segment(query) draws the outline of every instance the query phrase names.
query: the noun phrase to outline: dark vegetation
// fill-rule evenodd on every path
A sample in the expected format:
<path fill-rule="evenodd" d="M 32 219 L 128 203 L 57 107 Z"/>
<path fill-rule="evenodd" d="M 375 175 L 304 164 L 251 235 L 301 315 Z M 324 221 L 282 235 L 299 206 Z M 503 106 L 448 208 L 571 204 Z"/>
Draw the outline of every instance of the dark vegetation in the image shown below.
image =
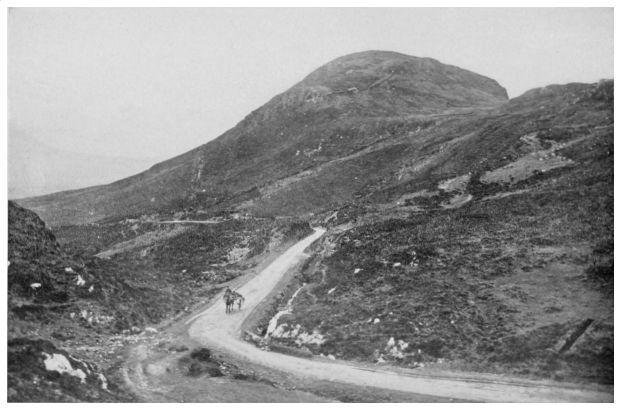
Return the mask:
<path fill-rule="evenodd" d="M 17 338 L 8 340 L 8 356 L 7 360 L 8 374 L 8 402 L 132 402 L 131 397 L 122 393 L 113 383 L 103 382 L 97 369 L 93 364 L 75 359 L 67 352 L 56 347 L 50 341 L 24 338 Z M 47 370 L 44 364 L 46 355 L 62 355 L 71 365 L 72 369 L 79 369 L 85 376 L 83 381 L 78 377 L 52 370 Z"/>
<path fill-rule="evenodd" d="M 354 228 L 326 239 L 336 248 L 317 257 L 304 268 L 306 288 L 297 297 L 293 314 L 282 319 L 280 323 L 301 324 L 304 331 L 320 331 L 327 340 L 320 346 L 306 345 L 313 353 L 373 362 L 386 361 L 414 367 L 432 364 L 462 369 L 499 372 L 574 381 L 613 383 L 613 166 L 611 110 L 606 103 L 584 101 L 577 98 L 608 97 L 613 84 L 604 83 L 597 86 L 569 86 L 573 102 L 567 106 L 563 97 L 545 96 L 543 102 L 553 109 L 552 118 L 518 108 L 527 118 L 518 113 L 491 123 L 496 129 L 482 129 L 476 142 L 468 141 L 466 155 L 460 155 L 459 148 L 452 151 L 457 157 L 449 165 L 459 164 L 452 176 L 473 168 L 466 191 L 475 198 L 468 205 L 452 210 L 441 210 L 440 205 L 450 196 L 438 190 L 432 197 L 417 197 L 414 202 L 428 211 L 413 213 L 405 220 L 374 211 L 372 203 L 362 207 L 352 202 L 337 210 L 333 224 L 353 223 Z M 482 174 L 517 159 L 528 151 L 520 148 L 519 136 L 537 127 L 545 149 L 545 142 L 565 143 L 577 139 L 584 139 L 558 152 L 576 164 L 542 173 L 537 171 L 523 181 L 512 183 L 486 183 L 479 180 Z M 429 188 L 442 178 L 428 171 L 426 180 L 411 185 L 415 189 Z M 393 351 L 388 344 L 390 338 L 408 343 L 403 351 Z M 507 143 L 495 152 L 484 149 L 486 141 Z M 468 156 L 477 154 L 489 159 L 467 167 Z M 408 191 L 391 188 L 383 201 Z M 295 337 L 277 340 L 289 346 L 296 346 Z M 515 111 L 512 101 L 506 108 Z"/>
<path fill-rule="evenodd" d="M 66 244 L 60 245 L 53 234 L 36 214 L 9 201 L 9 365 L 9 400 L 14 401 L 122 401 L 132 398 L 116 387 L 111 378 L 104 390 L 98 375 L 98 363 L 109 365 L 110 348 L 118 348 L 118 337 L 129 339 L 147 326 L 171 317 L 199 301 L 207 300 L 220 290 L 220 284 L 236 277 L 250 262 L 251 258 L 265 252 L 274 232 L 281 232 L 281 241 L 294 241 L 311 231 L 307 222 L 264 220 L 231 220 L 219 224 L 195 226 L 166 241 L 154 242 L 101 260 L 91 254 L 126 238 L 113 232 L 121 232 L 126 223 L 108 224 L 112 233 L 94 249 L 84 252 L 78 246 L 103 232 L 97 227 L 60 229 Z M 76 369 L 91 370 L 85 383 L 70 374 L 47 370 L 43 364 L 44 353 L 64 355 Z M 190 375 L 217 375 L 217 365 L 204 364 L 205 354 L 190 354 L 191 363 L 186 366 Z M 139 224 L 136 235 L 154 230 L 152 221 L 145 221 L 146 229 Z M 230 261 L 230 253 L 236 248 L 244 248 L 244 252 Z M 85 345 L 91 349 L 86 354 L 82 349 Z M 113 345 L 105 345 L 113 338 Z M 96 382 L 90 379 L 95 374 Z"/>
<path fill-rule="evenodd" d="M 184 373 L 189 376 L 195 377 L 203 375 L 207 375 L 211 377 L 217 377 L 224 376 L 217 361 L 212 359 L 210 350 L 206 348 L 199 348 L 193 350 L 190 354 L 179 359 L 179 366 Z"/>

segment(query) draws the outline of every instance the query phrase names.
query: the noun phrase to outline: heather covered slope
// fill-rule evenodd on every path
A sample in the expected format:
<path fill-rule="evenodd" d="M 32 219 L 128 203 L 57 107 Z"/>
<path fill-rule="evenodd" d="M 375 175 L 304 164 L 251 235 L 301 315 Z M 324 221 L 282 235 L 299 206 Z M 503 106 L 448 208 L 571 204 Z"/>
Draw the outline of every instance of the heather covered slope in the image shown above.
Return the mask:
<path fill-rule="evenodd" d="M 578 382 L 613 383 L 613 82 L 607 81 L 592 85 L 575 84 L 537 89 L 511 101 L 473 127 L 470 133 L 439 146 L 431 164 L 415 163 L 401 174 L 403 182 L 377 190 L 335 209 L 322 221 L 333 227 L 316 257 L 308 264 L 296 285 L 279 303 L 282 308 L 294 290 L 298 292 L 286 316 L 281 317 L 271 339 L 281 345 L 304 347 L 317 354 L 377 363 L 389 363 L 426 369 L 472 370 Z"/>
<path fill-rule="evenodd" d="M 159 164 L 143 173 L 108 185 L 21 200 L 21 204 L 34 210 L 50 225 L 60 225 L 90 222 L 113 216 L 124 216 L 187 207 L 229 207 L 251 199 L 261 198 L 258 189 L 306 170 L 311 170 L 323 163 L 347 156 L 404 131 L 414 131 L 441 122 L 437 114 L 470 112 L 474 109 L 491 107 L 506 101 L 506 91 L 493 80 L 453 66 L 445 65 L 433 59 L 412 57 L 396 53 L 371 51 L 339 58 L 318 69 L 301 82 L 250 114 L 235 127 L 213 141 L 185 154 Z M 326 195 L 326 202 L 316 203 L 321 207 L 331 203 Z"/>
<path fill-rule="evenodd" d="M 86 326 L 104 331 L 117 331 L 156 320 L 169 310 L 175 307 L 174 297 L 150 287 L 141 287 L 131 282 L 133 276 L 121 267 L 102 261 L 69 253 L 58 244 L 54 235 L 34 213 L 9 201 L 9 266 L 8 273 L 9 335 L 30 334 L 36 330 L 38 323 L 49 324 L 56 322 L 66 322 L 71 326 Z M 160 306 L 160 311 L 153 311 L 154 306 Z"/>
<path fill-rule="evenodd" d="M 309 225 L 286 221 L 230 221 L 215 225 L 193 226 L 181 230 L 144 221 L 133 221 L 140 227 L 134 231 L 126 224 L 110 224 L 93 231 L 83 226 L 57 232 L 62 240 L 61 244 L 35 213 L 9 201 L 8 336 L 8 401 L 128 401 L 137 398 L 123 388 L 124 379 L 119 375 L 118 365 L 125 361 L 124 348 L 146 340 L 157 331 L 157 323 L 186 313 L 193 304 L 210 300 L 229 281 L 257 263 L 256 257 L 271 247 L 280 246 L 308 233 Z M 96 252 L 113 246 L 129 236 L 154 234 L 158 240 L 140 245 L 103 259 L 91 256 Z M 167 345 L 171 352 L 177 352 L 179 347 L 172 342 Z M 107 235 L 98 242 L 93 240 L 106 230 Z M 200 376 L 205 372 L 197 371 L 194 376 Z M 96 248 L 82 247 L 84 243 Z M 237 370 L 227 375 L 240 374 Z M 175 235 L 158 235 L 171 232 Z"/>

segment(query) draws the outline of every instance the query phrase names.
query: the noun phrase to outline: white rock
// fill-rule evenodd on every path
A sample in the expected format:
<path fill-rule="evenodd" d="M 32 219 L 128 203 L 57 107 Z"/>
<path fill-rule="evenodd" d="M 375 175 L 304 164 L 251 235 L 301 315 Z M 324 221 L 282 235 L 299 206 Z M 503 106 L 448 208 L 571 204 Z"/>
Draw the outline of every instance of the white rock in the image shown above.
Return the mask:
<path fill-rule="evenodd" d="M 34 290 L 38 289 L 42 286 L 41 283 L 31 283 L 30 286 L 30 288 Z"/>
<path fill-rule="evenodd" d="M 409 343 L 408 343 L 403 340 L 398 340 L 398 345 L 400 349 L 400 350 L 404 351 L 405 350 L 409 347 Z"/>
<path fill-rule="evenodd" d="M 379 318 L 375 318 L 373 322 L 374 324 L 378 324 L 380 321 L 380 319 Z"/>
<path fill-rule="evenodd" d="M 65 267 L 64 271 L 67 273 L 74 273 L 74 269 L 73 271 L 72 267 Z"/>
<path fill-rule="evenodd" d="M 400 267 L 401 265 L 401 263 L 399 262 L 395 263 L 394 262 L 393 267 Z"/>
<path fill-rule="evenodd" d="M 108 388 L 108 384 L 107 379 L 103 374 L 99 373 L 98 372 L 98 377 L 101 383 L 101 388 L 105 390 L 109 389 Z"/>
<path fill-rule="evenodd" d="M 396 347 L 391 347 L 389 350 L 390 357 L 391 356 L 395 358 L 400 359 L 404 358 L 404 354 Z"/>
<path fill-rule="evenodd" d="M 357 268 L 354 270 L 354 274 L 357 274 L 363 270 L 359 268 Z"/>
<path fill-rule="evenodd" d="M 304 344 L 312 344 L 319 345 L 323 344 L 326 340 L 322 334 L 321 335 L 319 331 L 315 330 L 311 334 L 304 332 L 299 333 L 296 340 L 295 339 L 296 344 L 300 346 Z"/>
<path fill-rule="evenodd" d="M 45 359 L 44 361 L 45 367 L 48 371 L 56 371 L 60 373 L 66 373 L 72 376 L 78 377 L 82 383 L 86 383 L 86 374 L 80 369 L 74 369 L 71 365 L 69 361 L 64 355 L 60 354 L 53 354 L 51 355 L 43 352 Z"/>
<path fill-rule="evenodd" d="M 76 278 L 76 285 L 79 286 L 84 286 L 86 283 L 84 279 L 78 273 L 78 276 Z"/>

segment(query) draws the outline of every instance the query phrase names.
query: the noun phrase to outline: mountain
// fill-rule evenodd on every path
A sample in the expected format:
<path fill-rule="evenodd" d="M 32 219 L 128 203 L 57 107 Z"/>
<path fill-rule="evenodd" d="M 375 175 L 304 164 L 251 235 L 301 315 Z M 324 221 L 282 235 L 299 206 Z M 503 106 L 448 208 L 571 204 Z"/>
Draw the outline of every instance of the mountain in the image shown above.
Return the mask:
<path fill-rule="evenodd" d="M 243 203 L 247 211 L 272 213 L 279 204 L 273 200 L 262 203 L 273 191 L 265 189 L 276 181 L 288 184 L 293 176 L 305 176 L 307 171 L 317 171 L 326 163 L 358 153 L 364 153 L 379 143 L 410 135 L 453 118 L 452 114 L 474 113 L 478 110 L 496 106 L 507 100 L 506 91 L 492 79 L 427 58 L 419 58 L 391 52 L 369 51 L 339 58 L 318 69 L 299 83 L 250 114 L 235 127 L 214 140 L 194 150 L 156 165 L 144 172 L 111 184 L 20 200 L 23 205 L 36 211 L 48 224 L 57 225 L 91 222 L 113 216 L 119 216 L 190 207 L 234 206 Z M 370 179 L 353 186 L 349 184 L 334 196 L 310 196 L 295 208 L 278 209 L 278 213 L 296 212 L 301 207 L 311 211 L 351 197 L 367 184 Z M 256 206 L 247 200 L 259 200 Z"/>

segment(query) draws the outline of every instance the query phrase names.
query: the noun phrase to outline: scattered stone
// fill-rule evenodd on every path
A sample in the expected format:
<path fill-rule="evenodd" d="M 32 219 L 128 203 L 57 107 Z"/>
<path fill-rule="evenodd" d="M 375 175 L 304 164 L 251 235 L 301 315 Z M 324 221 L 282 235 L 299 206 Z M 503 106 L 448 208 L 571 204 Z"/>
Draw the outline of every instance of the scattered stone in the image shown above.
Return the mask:
<path fill-rule="evenodd" d="M 101 388 L 104 390 L 108 390 L 108 383 L 107 379 L 103 374 L 99 373 L 98 372 L 98 377 L 101 383 Z"/>
<path fill-rule="evenodd" d="M 86 283 L 86 281 L 78 274 L 76 278 L 76 285 L 82 287 L 80 286 L 84 286 Z"/>

